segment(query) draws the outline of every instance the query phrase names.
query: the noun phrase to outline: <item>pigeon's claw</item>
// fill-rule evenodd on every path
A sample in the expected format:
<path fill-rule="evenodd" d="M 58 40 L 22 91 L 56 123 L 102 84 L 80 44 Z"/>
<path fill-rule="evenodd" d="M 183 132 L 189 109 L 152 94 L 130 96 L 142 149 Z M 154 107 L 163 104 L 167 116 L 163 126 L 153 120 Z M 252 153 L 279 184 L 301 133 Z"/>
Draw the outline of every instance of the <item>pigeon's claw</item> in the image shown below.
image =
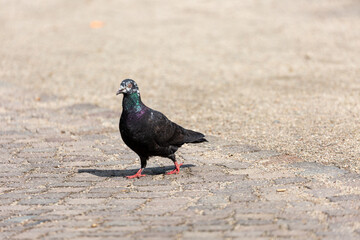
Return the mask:
<path fill-rule="evenodd" d="M 179 173 L 179 170 L 175 169 L 171 171 L 166 173 L 166 175 L 177 174 Z"/>
<path fill-rule="evenodd" d="M 178 164 L 175 160 L 174 165 L 175 163 L 175 169 L 165 174 L 168 174 L 166 175 L 174 174 L 178 174 L 180 171 L 180 166 L 184 165 L 182 164 L 184 163 Z"/>
<path fill-rule="evenodd" d="M 126 176 L 128 179 L 139 178 L 147 175 L 141 174 L 143 169 L 139 169 L 139 171 L 135 174 L 130 176 Z"/>

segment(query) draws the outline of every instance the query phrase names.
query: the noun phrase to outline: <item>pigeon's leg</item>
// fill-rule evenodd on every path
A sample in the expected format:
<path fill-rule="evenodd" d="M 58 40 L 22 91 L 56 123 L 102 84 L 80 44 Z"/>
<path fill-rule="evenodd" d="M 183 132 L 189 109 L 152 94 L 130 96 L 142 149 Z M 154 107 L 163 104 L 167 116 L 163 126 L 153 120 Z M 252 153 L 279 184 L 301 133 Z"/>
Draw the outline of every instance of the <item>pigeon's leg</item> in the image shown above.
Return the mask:
<path fill-rule="evenodd" d="M 141 174 L 144 169 L 146 166 L 148 157 L 144 157 L 140 156 L 141 162 L 141 167 L 136 174 L 129 176 L 127 176 L 128 179 L 139 178 L 147 175 Z"/>
<path fill-rule="evenodd" d="M 165 174 L 168 174 L 166 175 L 174 174 L 178 174 L 180 171 L 180 166 L 184 165 L 182 164 L 184 163 L 178 164 L 175 158 L 175 156 L 176 155 L 172 154 L 168 156 L 174 163 L 175 167 L 175 169 Z"/>
<path fill-rule="evenodd" d="M 127 176 L 128 179 L 139 178 L 147 175 L 141 174 L 143 170 L 143 168 L 140 169 L 139 169 L 137 173 L 133 175 L 129 176 Z"/>

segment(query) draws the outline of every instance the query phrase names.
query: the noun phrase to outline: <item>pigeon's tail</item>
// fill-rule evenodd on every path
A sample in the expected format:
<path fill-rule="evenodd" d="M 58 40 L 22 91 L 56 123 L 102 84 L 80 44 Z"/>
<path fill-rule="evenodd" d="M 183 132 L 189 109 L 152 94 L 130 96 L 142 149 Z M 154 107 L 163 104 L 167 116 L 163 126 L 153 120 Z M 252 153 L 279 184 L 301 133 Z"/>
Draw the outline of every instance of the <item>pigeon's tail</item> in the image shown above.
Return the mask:
<path fill-rule="evenodd" d="M 199 132 L 196 132 L 191 130 L 185 129 L 185 137 L 184 139 L 185 143 L 196 143 L 207 142 L 206 138 L 205 140 L 205 135 Z"/>

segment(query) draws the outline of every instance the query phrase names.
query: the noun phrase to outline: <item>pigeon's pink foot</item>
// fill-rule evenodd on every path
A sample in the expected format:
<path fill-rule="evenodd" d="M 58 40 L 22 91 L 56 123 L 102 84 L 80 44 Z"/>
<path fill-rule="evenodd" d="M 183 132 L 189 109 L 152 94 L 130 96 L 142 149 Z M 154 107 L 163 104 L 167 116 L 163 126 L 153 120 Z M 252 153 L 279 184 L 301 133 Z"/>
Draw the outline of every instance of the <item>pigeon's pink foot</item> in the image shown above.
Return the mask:
<path fill-rule="evenodd" d="M 139 178 L 147 175 L 141 174 L 141 173 L 143 169 L 139 169 L 139 170 L 135 175 L 127 176 L 126 176 L 128 179 Z"/>
<path fill-rule="evenodd" d="M 180 171 L 180 166 L 184 165 L 182 164 L 184 163 L 178 164 L 175 160 L 174 165 L 175 163 L 175 169 L 165 174 L 168 174 L 166 175 L 174 174 L 178 174 Z"/>

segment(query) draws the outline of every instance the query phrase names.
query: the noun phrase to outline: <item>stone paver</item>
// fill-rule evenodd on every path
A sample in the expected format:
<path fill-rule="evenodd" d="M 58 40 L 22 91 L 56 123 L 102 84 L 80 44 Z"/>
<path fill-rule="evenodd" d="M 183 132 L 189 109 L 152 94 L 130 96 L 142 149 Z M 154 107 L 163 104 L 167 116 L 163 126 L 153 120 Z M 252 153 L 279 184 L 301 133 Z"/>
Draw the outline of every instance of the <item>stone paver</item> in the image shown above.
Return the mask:
<path fill-rule="evenodd" d="M 130 181 L 122 176 L 135 172 L 139 165 L 139 159 L 122 142 L 117 129 L 118 113 L 89 104 L 77 104 L 61 101 L 55 97 L 38 101 L 31 92 L 12 85 L 0 83 L 1 146 L 0 163 L 0 239 L 204 239 L 360 239 L 360 202 L 359 175 L 337 167 L 308 162 L 299 158 L 247 145 L 209 136 L 209 142 L 190 146 L 185 146 L 179 150 L 179 159 L 185 163 L 179 175 L 164 176 L 164 172 L 172 168 L 171 161 L 161 158 L 152 158 L 146 171 L 147 177 Z"/>

